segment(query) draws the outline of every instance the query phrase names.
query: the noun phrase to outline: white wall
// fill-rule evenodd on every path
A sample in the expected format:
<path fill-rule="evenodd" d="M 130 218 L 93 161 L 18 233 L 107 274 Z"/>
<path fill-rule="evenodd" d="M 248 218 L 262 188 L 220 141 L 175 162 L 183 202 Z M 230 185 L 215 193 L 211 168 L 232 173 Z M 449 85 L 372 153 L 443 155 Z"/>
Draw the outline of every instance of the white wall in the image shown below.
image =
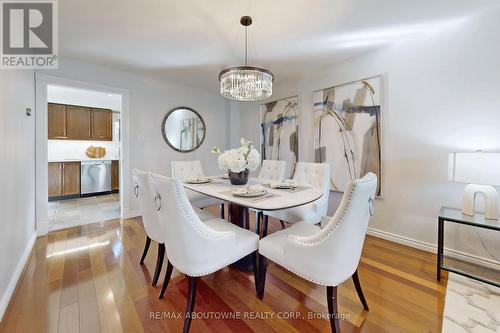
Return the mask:
<path fill-rule="evenodd" d="M 276 84 L 273 100 L 299 94 L 301 102 L 300 155 L 304 161 L 313 161 L 312 91 L 376 75 L 383 74 L 385 95 L 382 116 L 383 200 L 377 202 L 375 215 L 370 224 L 372 228 L 431 244 L 436 244 L 436 217 L 441 205 L 460 207 L 463 185 L 447 182 L 447 153 L 455 151 L 488 150 L 500 150 L 500 94 L 499 90 L 500 66 L 500 44 L 497 39 L 500 28 L 500 12 L 496 10 L 472 19 L 450 30 L 441 30 L 436 34 L 379 50 L 339 64 L 296 81 Z M 445 242 L 448 247 L 483 257 L 500 259 L 500 245 L 497 234 L 483 230 L 466 232 L 449 229 Z M 241 136 L 258 141 L 259 106 L 255 104 L 241 104 Z"/>
<path fill-rule="evenodd" d="M 2 70 L 0 74 L 0 224 L 1 228 L 0 235 L 0 319 L 2 318 L 25 262 L 29 254 L 35 238 L 35 168 L 34 164 L 35 146 L 35 116 L 29 117 L 25 116 L 25 108 L 31 108 L 34 112 L 34 80 L 32 71 L 22 70 Z"/>
<path fill-rule="evenodd" d="M 178 160 L 200 159 L 207 173 L 219 173 L 215 157 L 210 153 L 212 146 L 226 147 L 228 138 L 227 123 L 229 109 L 225 99 L 216 91 L 212 92 L 170 82 L 166 82 L 121 71 L 113 70 L 104 67 L 92 65 L 76 61 L 61 60 L 58 70 L 45 71 L 44 74 L 76 80 L 100 84 L 129 90 L 130 130 L 130 170 L 138 168 L 167 175 L 171 175 L 171 161 Z M 188 153 L 180 153 L 173 150 L 164 142 L 161 132 L 162 119 L 170 109 L 177 106 L 188 106 L 198 111 L 205 121 L 207 128 L 206 138 L 202 146 L 194 152 Z M 129 188 L 131 203 L 129 209 L 133 212 L 138 210 L 137 203 Z M 131 178 L 130 174 L 125 176 Z"/>
<path fill-rule="evenodd" d="M 241 124 L 245 128 L 249 128 L 248 124 L 242 124 L 240 117 L 241 113 L 240 107 L 240 103 L 227 100 L 228 106 L 230 109 L 229 115 L 228 130 L 228 147 L 225 148 L 232 148 L 240 146 L 241 132 L 242 134 L 241 128 Z M 258 141 L 255 141 L 256 147 L 258 146 Z"/>

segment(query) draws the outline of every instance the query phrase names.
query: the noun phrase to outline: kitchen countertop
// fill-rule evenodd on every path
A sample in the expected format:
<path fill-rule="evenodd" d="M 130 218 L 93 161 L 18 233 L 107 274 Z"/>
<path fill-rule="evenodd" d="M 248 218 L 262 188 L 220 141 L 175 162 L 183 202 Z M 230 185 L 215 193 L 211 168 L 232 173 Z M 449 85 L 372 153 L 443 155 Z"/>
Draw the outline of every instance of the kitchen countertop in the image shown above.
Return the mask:
<path fill-rule="evenodd" d="M 71 162 L 79 162 L 98 161 L 117 161 L 120 159 L 116 158 L 84 158 L 82 159 L 54 159 L 48 160 L 48 163 L 52 163 Z"/>

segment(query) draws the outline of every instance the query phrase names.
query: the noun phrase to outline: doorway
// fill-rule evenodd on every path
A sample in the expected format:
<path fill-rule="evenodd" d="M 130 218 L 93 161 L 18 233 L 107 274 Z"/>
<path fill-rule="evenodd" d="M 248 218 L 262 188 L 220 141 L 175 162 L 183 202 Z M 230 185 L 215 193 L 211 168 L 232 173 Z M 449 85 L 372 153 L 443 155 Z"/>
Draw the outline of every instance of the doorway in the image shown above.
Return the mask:
<path fill-rule="evenodd" d="M 120 149 L 120 129 L 121 95 L 105 92 L 48 84 L 47 89 L 48 115 L 47 121 L 48 129 L 47 151 L 48 157 L 48 209 L 49 231 L 120 218 L 119 177 Z"/>
<path fill-rule="evenodd" d="M 36 228 L 39 235 L 52 231 L 80 225 L 127 217 L 129 195 L 127 190 L 128 180 L 122 176 L 127 174 L 128 138 L 128 90 L 37 74 L 36 79 L 36 199 Z"/>

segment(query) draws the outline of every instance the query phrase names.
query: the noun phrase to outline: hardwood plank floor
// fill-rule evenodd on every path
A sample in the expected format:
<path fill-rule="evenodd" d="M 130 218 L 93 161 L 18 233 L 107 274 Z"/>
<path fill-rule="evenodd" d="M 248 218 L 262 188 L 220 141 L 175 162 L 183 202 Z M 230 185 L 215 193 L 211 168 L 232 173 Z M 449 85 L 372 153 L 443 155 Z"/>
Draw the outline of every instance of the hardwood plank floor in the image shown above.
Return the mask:
<path fill-rule="evenodd" d="M 144 266 L 139 265 L 145 239 L 141 218 L 116 220 L 57 231 L 37 239 L 31 257 L 0 326 L 0 332 L 24 333 L 39 332 L 81 333 L 114 332 L 181 332 L 187 293 L 187 281 L 176 270 L 163 300 L 157 299 L 161 284 L 156 287 L 150 286 L 158 247 L 152 243 Z M 370 308 L 369 312 L 363 310 L 352 281 L 348 280 L 339 287 L 339 311 L 345 319 L 341 321 L 341 332 L 440 332 L 447 273 L 439 284 L 435 279 L 435 255 L 376 238 L 367 236 L 359 269 L 360 280 Z M 195 311 L 200 318 L 193 319 L 190 332 L 330 332 L 326 304 L 325 288 L 309 283 L 271 262 L 268 271 L 264 301 L 259 301 L 255 296 L 253 274 L 227 268 L 200 279 Z M 279 222 L 270 220 L 270 231 L 281 229 Z M 165 262 L 160 282 L 167 266 Z M 232 316 L 226 320 L 220 316 Z"/>

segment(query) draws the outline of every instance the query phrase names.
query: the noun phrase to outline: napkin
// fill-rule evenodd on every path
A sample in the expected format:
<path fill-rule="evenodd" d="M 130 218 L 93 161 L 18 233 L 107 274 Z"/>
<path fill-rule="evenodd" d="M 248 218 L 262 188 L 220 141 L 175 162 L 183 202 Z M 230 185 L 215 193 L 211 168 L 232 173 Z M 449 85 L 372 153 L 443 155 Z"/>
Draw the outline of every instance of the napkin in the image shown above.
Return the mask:
<path fill-rule="evenodd" d="M 259 185 L 251 185 L 249 186 L 235 190 L 234 193 L 241 194 L 250 194 L 257 193 L 261 192 L 266 190 L 265 189 L 263 186 Z"/>
<path fill-rule="evenodd" d="M 296 187 L 298 186 L 298 182 L 296 180 L 292 179 L 287 179 L 282 182 L 273 182 L 269 184 L 271 188 L 288 187 Z"/>
<path fill-rule="evenodd" d="M 189 182 L 197 182 L 204 181 L 209 179 L 209 177 L 201 176 L 193 176 L 186 179 Z"/>

